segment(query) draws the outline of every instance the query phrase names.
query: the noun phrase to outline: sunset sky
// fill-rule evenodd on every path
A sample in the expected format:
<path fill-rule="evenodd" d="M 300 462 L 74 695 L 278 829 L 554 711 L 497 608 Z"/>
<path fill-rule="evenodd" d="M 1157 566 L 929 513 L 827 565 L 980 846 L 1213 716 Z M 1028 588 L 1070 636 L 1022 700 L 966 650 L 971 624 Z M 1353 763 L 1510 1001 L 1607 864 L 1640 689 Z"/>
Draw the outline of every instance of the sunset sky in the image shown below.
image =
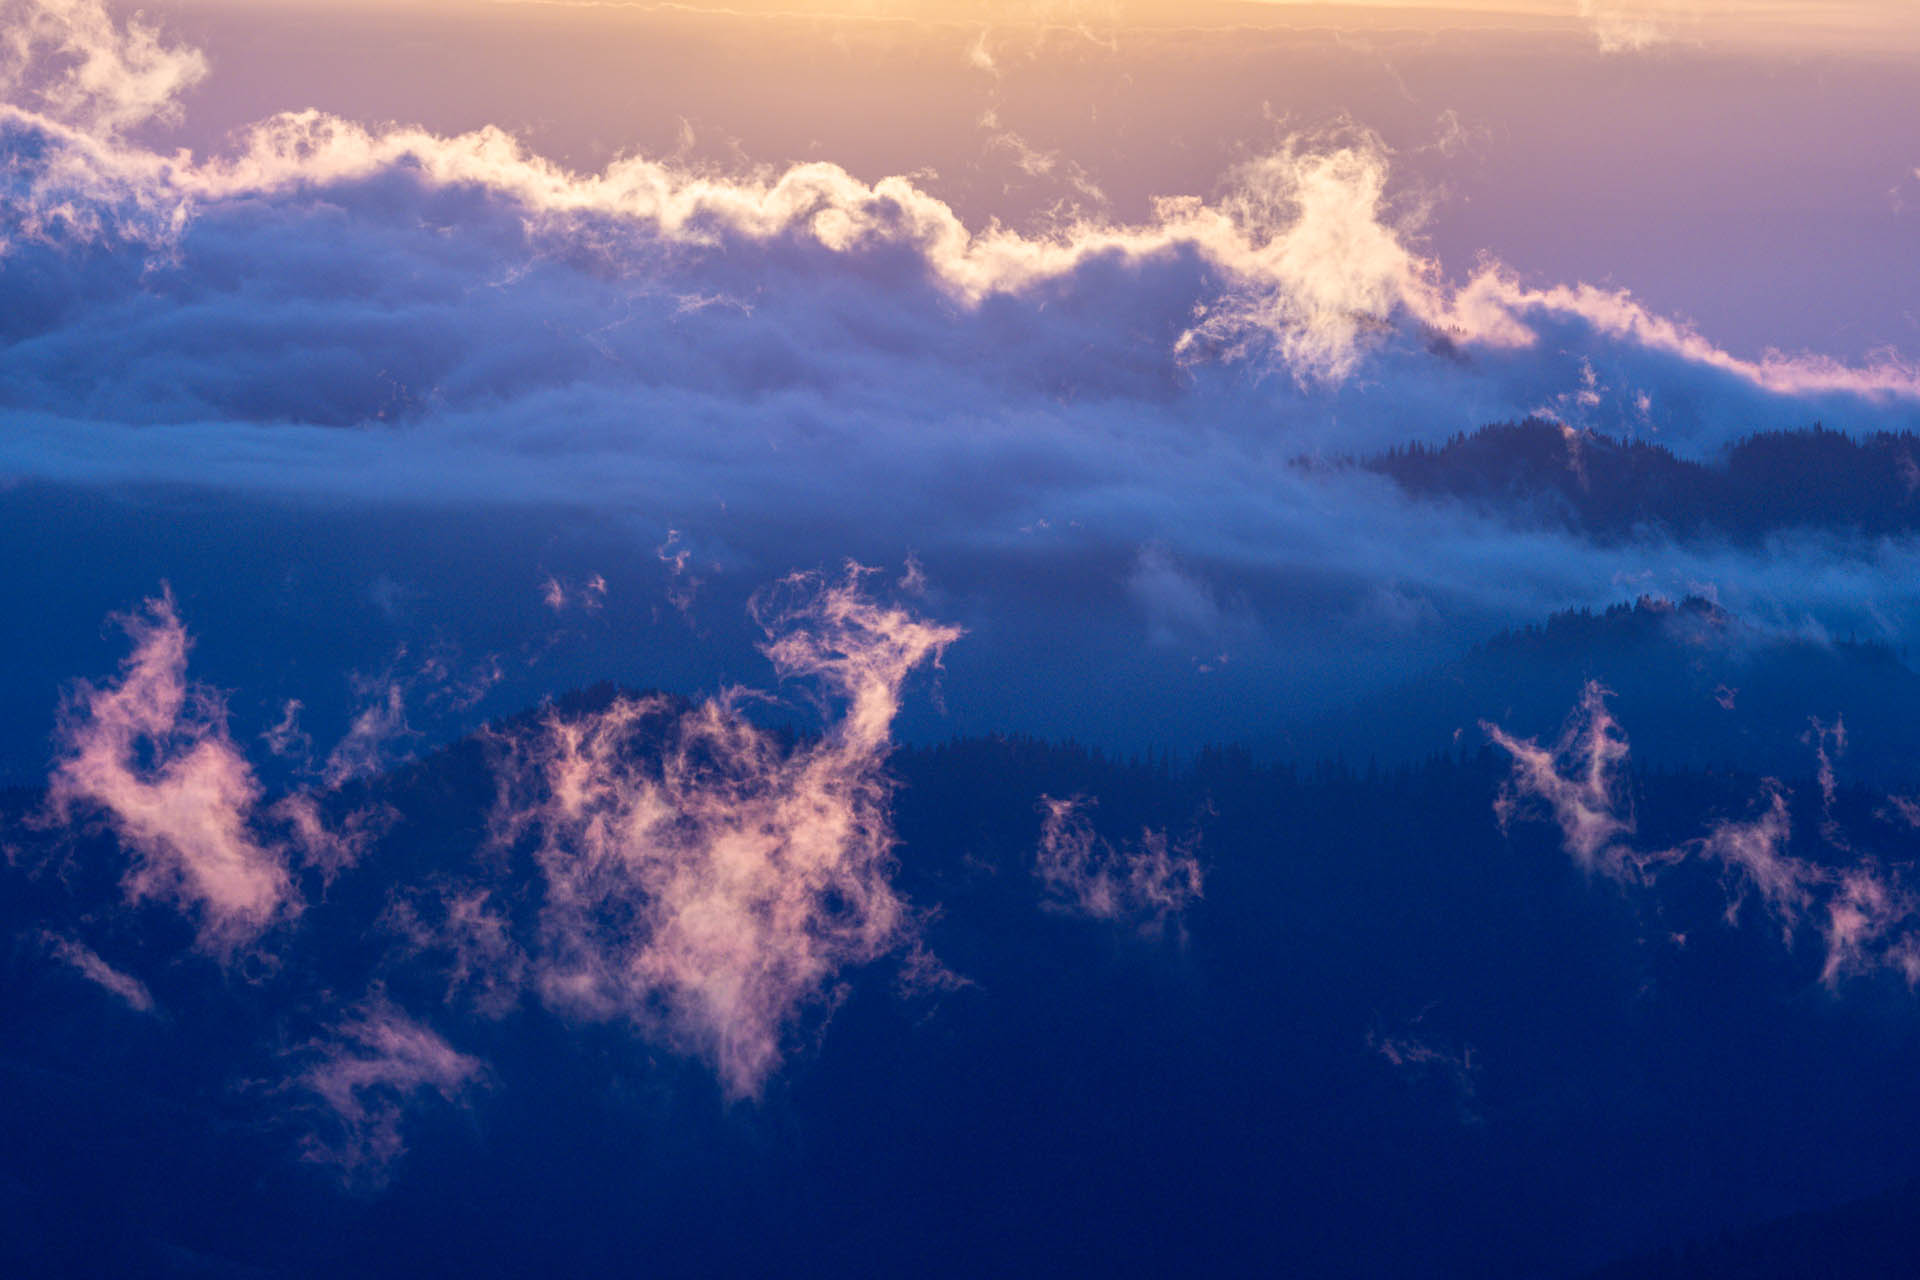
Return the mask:
<path fill-rule="evenodd" d="M 1798 348 L 1856 360 L 1885 345 L 1909 350 L 1920 335 L 1911 307 L 1920 126 L 1907 108 L 1920 28 L 1900 0 L 1440 5 L 1010 3 L 1001 5 L 655 5 L 440 2 L 316 7 L 284 3 L 188 4 L 153 10 L 207 52 L 212 73 L 184 99 L 185 125 L 158 140 L 216 150 L 236 128 L 297 103 L 371 123 L 421 124 L 443 133 L 501 125 L 543 155 L 589 170 L 622 153 L 691 158 L 735 168 L 828 159 L 865 180 L 914 173 L 969 221 L 1026 221 L 1064 201 L 1135 220 L 1153 195 L 1218 193 L 1234 165 L 1289 136 L 1344 120 L 1375 132 L 1392 150 L 1392 191 L 1429 252 L 1456 278 L 1488 254 L 1535 281 L 1622 287 L 1743 354 Z"/>
<path fill-rule="evenodd" d="M 489 1206 L 539 1191 L 589 1270 L 607 1221 L 700 1239 L 738 1194 L 798 1240 L 859 1196 L 899 1192 L 898 1247 L 987 1187 L 986 1217 L 1056 1258 L 1155 1258 L 1134 1205 L 1240 1230 L 1281 1205 L 1307 1274 L 1466 1275 L 1487 1245 L 1497 1274 L 1546 1275 L 1907 1185 L 1920 1164 L 1875 1146 L 1882 1110 L 1908 1121 L 1920 954 L 1920 97 L 1920 0 L 989 0 L 734 0 L 0 0 L 0 672 L 0 895 L 15 942 L 0 1001 L 0 1065 L 44 1094 L 53 1132 L 99 1097 L 263 1154 L 257 1166 L 144 1140 L 75 1138 L 50 1178 L 130 1188 L 104 1273 L 345 1275 L 240 1211 L 174 1229 L 189 1166 L 262 1198 L 297 1164 L 314 1231 L 401 1274 L 443 1236 L 508 1275 L 552 1243 L 536 1228 L 494 1257 Z M 990 1145 L 1000 1119 L 1075 1116 L 1032 1167 Z M 0 1164 L 0 1227 L 43 1217 L 37 1171 Z M 527 1163 L 476 1157 L 494 1124 L 537 1138 Z M 625 1162 L 639 1133 L 648 1183 L 568 1181 Z M 95 1243 L 77 1210 L 49 1254 L 81 1258 Z M 729 1221 L 741 1274 L 777 1250 Z M 664 1273 L 725 1274 L 687 1244 Z M 894 1163 L 845 1158 L 871 1131 Z"/>

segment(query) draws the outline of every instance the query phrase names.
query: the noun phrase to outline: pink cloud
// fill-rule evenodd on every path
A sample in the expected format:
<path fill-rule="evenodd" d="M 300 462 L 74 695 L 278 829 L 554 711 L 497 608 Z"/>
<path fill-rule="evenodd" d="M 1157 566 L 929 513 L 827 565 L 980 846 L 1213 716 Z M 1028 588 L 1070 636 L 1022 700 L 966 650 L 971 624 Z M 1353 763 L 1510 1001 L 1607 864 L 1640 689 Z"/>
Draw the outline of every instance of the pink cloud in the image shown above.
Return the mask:
<path fill-rule="evenodd" d="M 1844 848 L 1845 840 L 1833 815 L 1833 806 L 1837 793 L 1837 775 L 1835 762 L 1847 749 L 1847 734 L 1843 717 L 1836 717 L 1831 726 L 1817 718 L 1810 718 L 1810 729 L 1803 739 L 1814 746 L 1817 763 L 1817 780 L 1822 796 L 1822 834 L 1830 844 Z"/>
<path fill-rule="evenodd" d="M 1729 924 L 1735 921 L 1747 891 L 1757 892 L 1764 907 L 1777 917 L 1789 939 L 1814 901 L 1816 889 L 1828 879 L 1824 868 L 1790 854 L 1791 824 L 1785 796 L 1777 783 L 1767 781 L 1767 805 L 1758 817 L 1745 821 L 1726 820 L 1714 825 L 1706 835 L 1677 850 L 1718 863 L 1729 878 L 1732 890 L 1726 913 Z"/>
<path fill-rule="evenodd" d="M 1645 870 L 1629 843 L 1636 826 L 1624 774 L 1629 749 L 1626 735 L 1605 705 L 1610 691 L 1590 680 L 1583 690 L 1579 705 L 1553 747 L 1542 747 L 1533 739 L 1519 739 L 1493 724 L 1481 722 L 1491 739 L 1513 757 L 1513 771 L 1496 800 L 1496 813 L 1504 831 L 1527 804 L 1543 804 L 1561 829 L 1564 846 L 1584 871 L 1600 871 L 1616 879 L 1638 880 Z"/>
<path fill-rule="evenodd" d="M 1891 967 L 1912 987 L 1920 984 L 1920 935 L 1913 927 L 1920 914 L 1920 901 L 1878 866 L 1865 861 L 1840 873 L 1838 889 L 1829 897 L 1823 934 L 1828 951 L 1821 978 L 1830 987 L 1837 986 L 1843 977 Z"/>
<path fill-rule="evenodd" d="M 541 584 L 541 600 L 546 607 L 557 613 L 563 612 L 573 605 L 589 612 L 595 612 L 604 607 L 608 584 L 603 574 L 595 573 L 590 575 L 575 589 L 554 575 L 548 575 Z"/>
<path fill-rule="evenodd" d="M 197 49 L 163 45 L 159 32 L 137 14 L 120 26 L 100 0 L 0 0 L 0 96 L 13 97 L 24 89 L 49 115 L 107 137 L 151 120 L 172 121 L 180 116 L 179 96 L 207 75 L 207 61 Z"/>
<path fill-rule="evenodd" d="M 290 1087 L 312 1096 L 327 1109 L 323 1132 L 310 1133 L 302 1143 L 305 1159 L 335 1167 L 349 1185 L 375 1189 L 386 1182 L 393 1165 L 406 1151 L 402 1130 L 406 1111 L 422 1095 L 433 1095 L 454 1104 L 487 1077 L 481 1061 L 457 1051 L 435 1032 L 408 1016 L 376 992 L 335 1027 L 329 1040 L 306 1047 L 309 1064 L 290 1083 Z"/>
<path fill-rule="evenodd" d="M 258 839 L 249 822 L 262 794 L 259 782 L 228 732 L 224 701 L 216 691 L 186 680 L 189 640 L 170 593 L 146 601 L 142 612 L 119 619 L 134 645 L 117 682 L 98 687 L 82 682 L 64 705 L 56 734 L 59 754 L 49 783 L 49 807 L 55 818 L 70 823 L 77 809 L 99 810 L 134 860 L 122 883 L 130 899 L 170 901 L 199 914 L 201 947 L 222 953 L 255 939 L 278 918 L 298 909 L 283 850 Z"/>
<path fill-rule="evenodd" d="M 1567 849 L 1584 868 L 1599 868 L 1618 879 L 1651 886 L 1653 872 L 1695 860 L 1718 866 L 1727 890 L 1726 922 L 1735 925 L 1750 895 L 1780 928 L 1783 942 L 1790 946 L 1808 920 L 1818 920 L 1827 951 L 1820 979 L 1831 988 L 1850 975 L 1892 968 L 1912 986 L 1920 985 L 1920 904 L 1895 872 L 1866 856 L 1836 868 L 1792 853 L 1792 822 L 1785 790 L 1773 779 L 1764 780 L 1764 804 L 1752 818 L 1717 820 L 1703 835 L 1666 850 L 1644 851 L 1632 847 L 1633 822 L 1623 785 L 1628 740 L 1605 707 L 1606 690 L 1590 681 L 1557 746 L 1548 750 L 1487 724 L 1487 732 L 1515 758 L 1514 774 L 1495 801 L 1503 828 L 1527 801 L 1543 803 L 1560 827 Z M 1855 851 L 1831 814 L 1836 790 L 1834 760 L 1846 743 L 1844 726 L 1814 720 L 1807 741 L 1815 747 L 1824 843 L 1844 855 Z M 1893 796 L 1898 816 L 1920 813 L 1920 807 Z"/>
<path fill-rule="evenodd" d="M 311 793 L 299 792 L 286 796 L 265 810 L 265 816 L 286 828 L 292 847 L 304 865 L 317 870 L 327 884 L 359 862 L 380 833 L 396 819 L 391 809 L 377 806 L 355 810 L 331 826 L 322 814 L 319 799 Z"/>
<path fill-rule="evenodd" d="M 347 733 L 329 754 L 322 768 L 322 778 L 330 788 L 377 773 L 388 764 L 390 745 L 415 734 L 407 721 L 404 689 L 398 681 L 388 680 L 373 687 L 373 698 L 354 715 Z"/>
<path fill-rule="evenodd" d="M 1042 796 L 1043 829 L 1035 866 L 1047 903 L 1096 919 L 1131 922 L 1148 931 L 1158 930 L 1202 896 L 1203 876 L 1191 842 L 1171 843 L 1165 831 L 1145 830 L 1137 842 L 1116 846 L 1095 832 L 1085 813 L 1091 801 L 1079 796 L 1063 799 Z"/>
<path fill-rule="evenodd" d="M 263 741 L 274 755 L 293 761 L 304 769 L 310 767 L 313 748 L 313 738 L 300 727 L 299 719 L 305 703 L 298 699 L 287 699 L 281 719 L 262 734 Z"/>
<path fill-rule="evenodd" d="M 1376 1029 L 1369 1031 L 1366 1040 L 1369 1049 L 1394 1068 L 1409 1074 L 1436 1077 L 1451 1087 L 1462 1122 L 1474 1123 L 1480 1120 L 1475 1104 L 1480 1066 L 1470 1044 L 1453 1051 L 1418 1035 L 1411 1028 L 1399 1034 L 1388 1034 Z M 1412 1021 L 1416 1027 L 1422 1019 L 1416 1018 Z"/>
<path fill-rule="evenodd" d="M 458 1002 L 487 1017 L 503 1017 L 520 1004 L 530 960 L 514 933 L 511 921 L 495 899 L 494 890 L 472 885 L 431 884 L 397 893 L 382 916 L 381 926 L 398 936 L 409 959 L 425 958 L 443 964 L 449 1003 Z"/>
<path fill-rule="evenodd" d="M 619 698 L 603 711 L 571 717 L 551 714 L 530 739 L 513 744 L 499 825 L 507 834 L 533 829 L 547 893 L 533 975 L 542 999 L 579 1017 L 626 1020 L 713 1065 L 730 1097 L 752 1096 L 781 1061 L 783 1036 L 805 1007 L 825 1001 L 834 974 L 911 942 L 912 914 L 892 886 L 891 782 L 883 768 L 904 682 L 913 669 L 936 660 L 961 632 L 876 603 L 861 590 L 865 571 L 852 566 L 839 583 L 811 574 L 794 575 L 755 603 L 768 638 L 764 649 L 783 678 L 810 680 L 837 714 L 820 737 L 791 746 L 745 719 L 737 689 L 689 709 L 662 698 Z"/>
<path fill-rule="evenodd" d="M 53 956 L 71 967 L 88 980 L 119 999 L 136 1012 L 151 1013 L 155 1011 L 155 1001 L 146 985 L 138 979 L 113 967 L 92 949 L 79 941 L 44 932 L 42 938 Z"/>

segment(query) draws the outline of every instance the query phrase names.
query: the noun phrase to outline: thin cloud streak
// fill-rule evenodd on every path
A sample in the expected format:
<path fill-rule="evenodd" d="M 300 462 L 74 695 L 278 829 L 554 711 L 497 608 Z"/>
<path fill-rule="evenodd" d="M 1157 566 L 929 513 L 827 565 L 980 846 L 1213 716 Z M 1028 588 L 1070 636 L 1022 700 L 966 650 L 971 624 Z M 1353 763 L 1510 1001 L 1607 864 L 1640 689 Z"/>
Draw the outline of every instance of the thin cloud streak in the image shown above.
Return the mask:
<path fill-rule="evenodd" d="M 50 954 L 73 969 L 83 977 L 118 999 L 135 1012 L 149 1014 L 156 1011 L 156 1002 L 145 983 L 111 965 L 83 942 L 44 931 L 41 937 Z"/>

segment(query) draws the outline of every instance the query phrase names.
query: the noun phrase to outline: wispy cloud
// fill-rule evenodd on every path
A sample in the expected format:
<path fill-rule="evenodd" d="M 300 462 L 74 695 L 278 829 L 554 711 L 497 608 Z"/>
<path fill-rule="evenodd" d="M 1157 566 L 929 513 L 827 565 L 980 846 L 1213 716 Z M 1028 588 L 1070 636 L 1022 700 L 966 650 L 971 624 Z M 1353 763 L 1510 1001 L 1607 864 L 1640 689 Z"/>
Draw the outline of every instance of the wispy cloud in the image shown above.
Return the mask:
<path fill-rule="evenodd" d="M 388 665 L 374 673 L 354 672 L 347 677 L 354 706 L 346 730 L 314 770 L 311 761 L 313 740 L 298 727 L 299 701 L 291 702 L 283 719 L 264 735 L 276 754 L 288 755 L 329 789 L 378 775 L 409 759 L 413 747 L 426 735 L 410 721 L 410 709 L 443 720 L 474 710 L 504 677 L 499 655 L 486 655 L 475 661 L 463 660 L 451 646 L 442 645 L 417 658 L 403 645 Z"/>
<path fill-rule="evenodd" d="M 42 940 L 51 954 L 87 979 L 126 1004 L 131 1009 L 140 1013 L 153 1013 L 156 1008 L 155 1000 L 145 983 L 111 965 L 84 943 L 48 932 L 42 932 Z"/>
<path fill-rule="evenodd" d="M 100 0 L 0 0 L 0 98 L 16 102 L 24 97 L 51 116 L 94 133 L 109 136 L 153 120 L 172 121 L 180 117 L 180 95 L 206 77 L 209 65 L 197 49 L 166 44 L 160 31 L 137 14 L 121 24 Z"/>
<path fill-rule="evenodd" d="M 1481 727 L 1513 760 L 1513 774 L 1496 799 L 1496 813 L 1504 830 L 1531 803 L 1542 803 L 1561 830 L 1564 846 L 1584 871 L 1599 871 L 1620 880 L 1638 879 L 1645 868 L 1629 844 L 1636 826 L 1625 771 L 1629 750 L 1626 735 L 1605 705 L 1609 691 L 1591 680 L 1582 691 L 1580 703 L 1555 744 L 1543 748 L 1533 739 L 1520 739 L 1485 721 Z"/>
<path fill-rule="evenodd" d="M 272 755 L 294 762 L 297 767 L 308 768 L 312 764 L 313 738 L 300 726 L 300 716 L 305 707 L 299 698 L 285 700 L 281 717 L 260 736 Z"/>
<path fill-rule="evenodd" d="M 1096 832 L 1086 814 L 1092 802 L 1082 795 L 1061 799 L 1041 797 L 1043 825 L 1035 866 L 1046 904 L 1097 919 L 1128 923 L 1154 933 L 1176 920 L 1203 895 L 1203 875 L 1192 840 L 1171 843 L 1165 831 L 1145 829 L 1137 841 L 1116 846 Z"/>
<path fill-rule="evenodd" d="M 81 810 L 99 810 L 136 860 L 123 881 L 130 898 L 170 900 L 199 914 L 201 945 L 224 952 L 253 939 L 298 904 L 282 850 L 257 838 L 250 824 L 263 789 L 227 730 L 225 703 L 216 691 L 187 681 L 188 637 L 169 594 L 148 600 L 141 612 L 119 620 L 135 646 L 115 684 L 80 684 L 63 710 L 57 734 L 60 754 L 49 782 L 48 804 L 59 821 L 71 821 Z"/>
<path fill-rule="evenodd" d="M 134 645 L 115 684 L 78 683 L 62 704 L 55 734 L 56 757 L 48 784 L 48 813 L 58 824 L 73 824 L 98 813 L 134 860 L 122 883 L 130 899 L 169 901 L 200 918 L 199 946 L 228 957 L 303 908 L 291 868 L 294 858 L 329 882 L 360 859 L 394 816 L 381 805 L 365 806 L 330 818 L 318 794 L 297 790 L 269 803 L 250 759 L 229 730 L 225 699 L 217 690 L 187 678 L 191 640 L 169 590 L 118 621 Z M 325 783 L 330 787 L 374 771 L 385 762 L 380 750 L 404 723 L 397 685 L 361 715 L 325 764 Z M 269 751 L 307 756 L 312 742 L 297 726 L 298 700 L 264 736 Z"/>
<path fill-rule="evenodd" d="M 518 1007 L 525 991 L 530 959 L 502 900 L 511 896 L 498 886 L 432 881 L 423 885 L 398 887 L 381 918 L 382 929 L 398 938 L 407 962 L 437 965 L 445 977 L 448 1003 L 466 1006 L 489 1018 L 502 1018 Z"/>
<path fill-rule="evenodd" d="M 1764 907 L 1780 921 L 1784 933 L 1789 939 L 1814 900 L 1814 890 L 1828 878 L 1824 869 L 1790 854 L 1791 826 L 1785 794 L 1777 783 L 1768 782 L 1764 807 L 1757 817 L 1744 821 L 1729 819 L 1719 822 L 1704 836 L 1684 847 L 1686 851 L 1722 866 L 1728 878 L 1730 893 L 1726 915 L 1729 923 L 1735 922 L 1747 891 L 1757 892 Z"/>
<path fill-rule="evenodd" d="M 319 1128 L 304 1139 L 303 1152 L 307 1160 L 335 1167 L 349 1187 L 378 1190 L 406 1149 L 403 1130 L 406 1113 L 425 1096 L 453 1105 L 488 1078 L 483 1062 L 453 1049 L 441 1036 L 376 993 L 357 1006 L 333 1028 L 326 1039 L 305 1046 L 296 1054 L 305 1064 L 287 1085 L 324 1106 Z"/>
<path fill-rule="evenodd" d="M 1400 1033 L 1388 1033 L 1378 1028 L 1370 1029 L 1366 1038 L 1367 1047 L 1387 1064 L 1411 1076 L 1434 1078 L 1449 1086 L 1463 1123 L 1476 1123 L 1481 1119 L 1477 1107 L 1478 1077 L 1482 1066 L 1470 1044 L 1456 1049 L 1448 1048 L 1426 1035 L 1420 1027 L 1424 1014 Z"/>
<path fill-rule="evenodd" d="M 354 715 L 346 734 L 329 753 L 322 768 L 322 777 L 327 786 L 336 787 L 350 780 L 373 775 L 390 763 L 392 745 L 415 734 L 407 722 L 404 688 L 398 681 L 390 679 L 371 685 L 372 698 Z"/>
<path fill-rule="evenodd" d="M 1226 614 L 1209 585 L 1179 564 L 1165 546 L 1151 545 L 1141 548 L 1126 584 L 1128 595 L 1146 617 L 1149 643 L 1166 647 L 1182 643 L 1217 647 Z"/>
<path fill-rule="evenodd" d="M 1920 987 L 1920 902 L 1909 889 L 1876 862 L 1866 861 L 1838 873 L 1838 887 L 1829 895 L 1823 932 L 1827 954 L 1821 977 L 1830 988 L 1838 985 L 1843 978 L 1887 967 L 1899 973 L 1910 987 Z"/>
<path fill-rule="evenodd" d="M 1834 988 L 1845 978 L 1887 968 L 1900 974 L 1910 986 L 1920 986 L 1920 901 L 1905 884 L 1912 866 L 1894 867 L 1858 850 L 1839 828 L 1832 811 L 1837 780 L 1830 745 L 1844 742 L 1844 732 L 1816 721 L 1807 741 L 1815 747 L 1822 806 L 1821 837 L 1827 848 L 1849 860 L 1839 865 L 1797 853 L 1788 794 L 1778 780 L 1764 779 L 1757 812 L 1744 818 L 1726 817 L 1712 822 L 1704 834 L 1663 850 L 1637 848 L 1627 773 L 1627 738 L 1605 706 L 1606 690 L 1589 682 L 1556 747 L 1550 750 L 1486 724 L 1488 734 L 1514 757 L 1514 772 L 1494 803 L 1504 829 L 1530 803 L 1541 803 L 1561 830 L 1564 846 L 1581 866 L 1636 885 L 1657 889 L 1659 875 L 1688 863 L 1716 867 L 1726 891 L 1725 921 L 1736 926 L 1750 897 L 1791 948 L 1804 926 L 1816 925 L 1826 946 L 1820 980 Z"/>
<path fill-rule="evenodd" d="M 1675 39 L 1675 21 L 1691 19 L 1697 27 L 1699 16 L 1699 4 L 1677 3 L 1672 0 L 1579 0 L 1579 14 L 1588 21 L 1599 48 L 1604 53 L 1640 52 Z"/>
<path fill-rule="evenodd" d="M 324 883 L 329 883 L 359 862 L 380 835 L 392 824 L 396 815 L 381 805 L 357 808 L 331 821 L 325 814 L 319 796 L 305 791 L 286 795 L 265 809 L 266 818 L 286 828 L 291 844 L 304 865 L 317 871 Z"/>
<path fill-rule="evenodd" d="M 542 581 L 540 592 L 542 603 L 556 613 L 562 613 L 570 607 L 577 607 L 587 611 L 596 611 L 604 606 L 608 583 L 601 574 L 592 574 L 577 586 L 569 585 L 556 576 L 550 574 Z M 684 563 L 675 565 L 676 573 L 684 567 Z"/>
<path fill-rule="evenodd" d="M 752 1096 L 782 1060 L 784 1038 L 807 1007 L 826 1004 L 841 969 L 901 950 L 923 986 L 940 971 L 917 943 L 917 917 L 893 888 L 892 783 L 885 766 L 904 685 L 914 671 L 936 663 L 962 631 L 877 600 L 865 589 L 874 571 L 850 564 L 838 578 L 795 573 L 753 601 L 774 670 L 824 713 L 824 732 L 798 741 L 755 725 L 745 712 L 756 697 L 736 687 L 698 705 L 621 697 L 599 711 L 562 715 L 497 736 L 502 839 L 530 838 L 541 874 L 537 904 L 515 917 L 524 890 L 473 875 L 391 887 L 383 925 L 409 958 L 443 961 L 450 997 L 492 1017 L 510 1013 L 529 986 L 553 1007 L 583 1017 L 626 1020 L 714 1066 L 731 1097 Z M 130 898 L 172 901 L 199 917 L 203 948 L 227 957 L 302 909 L 289 861 L 294 856 L 327 884 L 354 869 L 396 815 L 382 805 L 335 816 L 324 793 L 299 790 L 271 803 L 227 726 L 221 696 L 187 680 L 188 635 L 168 594 L 122 621 L 135 644 L 116 684 L 78 686 L 62 718 L 48 809 L 65 824 L 98 810 L 136 859 L 124 882 Z M 415 1081 L 447 1087 L 458 1064 L 384 1005 L 344 1023 L 345 1048 L 305 1078 L 340 1114 L 344 1137 L 326 1151 L 346 1168 L 383 1166 L 398 1140 L 394 1108 L 360 1096 Z M 57 955 L 137 1007 L 143 990 L 76 943 L 61 941 Z"/>
<path fill-rule="evenodd" d="M 936 659 L 961 633 L 873 601 L 861 587 L 866 572 L 852 567 L 838 582 L 797 574 L 760 599 L 756 611 L 767 632 L 765 651 L 782 677 L 811 681 L 837 713 L 819 738 L 788 745 L 743 717 L 739 690 L 686 709 L 664 698 L 618 698 L 604 710 L 569 717 L 553 712 L 529 738 L 512 744 L 500 827 L 509 834 L 532 830 L 546 891 L 533 970 L 543 999 L 580 1017 L 626 1020 L 711 1063 L 731 1097 L 753 1096 L 781 1060 L 784 1036 L 805 1007 L 825 1000 L 830 980 L 844 967 L 875 959 L 912 939 L 914 916 L 892 885 L 891 785 L 883 767 L 903 684 L 912 670 Z"/>

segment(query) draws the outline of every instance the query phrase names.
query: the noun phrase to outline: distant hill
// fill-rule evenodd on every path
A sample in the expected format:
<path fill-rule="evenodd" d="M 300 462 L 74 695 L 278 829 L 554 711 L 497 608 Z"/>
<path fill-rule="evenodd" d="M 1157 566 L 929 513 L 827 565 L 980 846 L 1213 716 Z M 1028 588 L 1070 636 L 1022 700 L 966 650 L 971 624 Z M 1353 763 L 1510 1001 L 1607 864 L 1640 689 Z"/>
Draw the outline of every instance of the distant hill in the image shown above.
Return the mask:
<path fill-rule="evenodd" d="M 1471 747 L 1485 741 L 1481 720 L 1528 736 L 1553 735 L 1587 680 L 1597 680 L 1615 694 L 1610 703 L 1632 741 L 1636 759 L 1653 767 L 1735 768 L 1779 775 L 1807 774 L 1815 765 L 1810 720 L 1845 723 L 1848 746 L 1838 765 L 1841 774 L 1899 786 L 1920 776 L 1920 676 L 1889 646 L 1779 634 L 1754 627 L 1702 598 L 1673 601 L 1645 597 L 1595 613 L 1585 610 L 1556 614 L 1540 625 L 1501 633 L 1457 660 L 1306 726 L 1295 736 L 1301 755 L 1403 761 L 1454 745 Z"/>
<path fill-rule="evenodd" d="M 1620 439 L 1535 418 L 1459 434 L 1439 448 L 1414 443 L 1359 462 L 1418 498 L 1457 499 L 1523 523 L 1562 526 L 1600 537 L 1619 538 L 1650 528 L 1682 538 L 1714 537 L 1750 542 L 1783 530 L 1805 528 L 1878 535 L 1920 531 L 1920 437 L 1909 431 L 1858 437 L 1822 428 L 1752 435 L 1730 446 L 1721 457 L 1707 461 L 1684 460 L 1656 442 Z"/>

